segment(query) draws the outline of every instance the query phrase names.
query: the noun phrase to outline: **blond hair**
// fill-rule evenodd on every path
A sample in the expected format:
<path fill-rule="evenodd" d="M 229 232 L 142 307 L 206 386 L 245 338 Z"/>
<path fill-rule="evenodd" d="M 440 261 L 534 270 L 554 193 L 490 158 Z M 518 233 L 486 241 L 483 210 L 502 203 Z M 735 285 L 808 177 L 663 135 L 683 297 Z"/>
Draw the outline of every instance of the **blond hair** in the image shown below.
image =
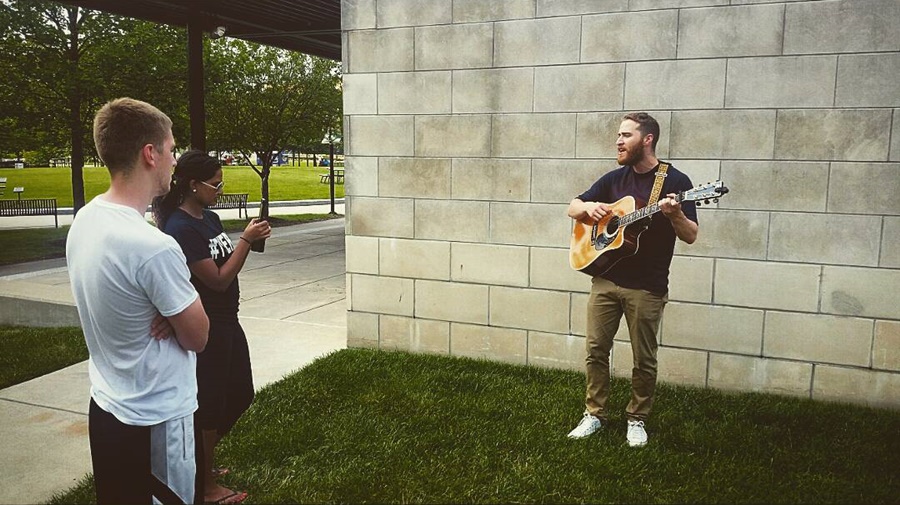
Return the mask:
<path fill-rule="evenodd" d="M 111 173 L 130 171 L 136 162 L 143 147 L 148 144 L 154 145 L 157 151 L 162 152 L 164 143 L 171 133 L 172 122 L 170 118 L 151 104 L 130 98 L 118 98 L 106 103 L 96 114 L 93 125 L 93 138 L 98 155 Z"/>

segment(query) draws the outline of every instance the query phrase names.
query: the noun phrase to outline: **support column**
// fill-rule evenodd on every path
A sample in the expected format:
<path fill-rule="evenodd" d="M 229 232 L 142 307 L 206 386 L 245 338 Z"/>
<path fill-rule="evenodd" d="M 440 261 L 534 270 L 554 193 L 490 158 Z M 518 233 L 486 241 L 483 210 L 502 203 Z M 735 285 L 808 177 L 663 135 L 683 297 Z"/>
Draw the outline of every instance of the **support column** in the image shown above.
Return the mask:
<path fill-rule="evenodd" d="M 199 16 L 191 16 L 188 23 L 188 78 L 189 100 L 190 130 L 190 141 L 192 149 L 206 150 L 205 108 L 204 93 L 203 32 Z"/>

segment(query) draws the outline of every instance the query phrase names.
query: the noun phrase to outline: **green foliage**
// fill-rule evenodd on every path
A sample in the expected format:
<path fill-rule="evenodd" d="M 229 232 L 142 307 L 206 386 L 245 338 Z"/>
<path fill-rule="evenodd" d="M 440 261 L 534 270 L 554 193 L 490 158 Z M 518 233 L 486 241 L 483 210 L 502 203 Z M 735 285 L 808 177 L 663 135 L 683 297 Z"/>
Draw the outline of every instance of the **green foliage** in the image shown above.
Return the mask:
<path fill-rule="evenodd" d="M 253 167 L 261 179 L 261 195 L 271 201 L 276 198 L 269 195 L 269 171 L 275 154 L 288 148 L 309 144 L 313 139 L 320 142 L 326 131 L 333 129 L 341 115 L 341 98 L 339 64 L 333 61 L 234 39 L 220 39 L 207 59 L 208 81 L 206 101 L 208 148 L 239 152 L 249 159 L 255 152 L 260 168 Z"/>
<path fill-rule="evenodd" d="M 16 326 L 0 326 L 0 389 L 5 388 L 60 369 L 88 359 L 88 352 L 81 329 L 76 327 L 46 328 L 35 328 Z"/>
<path fill-rule="evenodd" d="M 108 99 L 125 96 L 145 101 L 152 104 L 167 114 L 173 122 L 173 132 L 177 145 L 188 145 L 190 136 L 190 125 L 188 109 L 187 64 L 187 34 L 185 28 L 158 24 L 127 18 L 119 18 L 103 13 L 96 15 L 115 19 L 116 43 L 106 45 L 91 53 L 84 65 L 94 73 L 103 77 L 103 98 L 85 110 L 85 118 L 91 121 L 96 110 Z M 86 145 L 93 145 L 90 135 Z"/>
<path fill-rule="evenodd" d="M 900 491 L 900 460 L 900 413 L 761 394 L 727 394 L 709 389 L 659 385 L 655 412 L 648 425 L 650 444 L 638 450 L 626 446 L 624 410 L 630 395 L 630 380 L 614 379 L 612 389 L 613 419 L 599 433 L 579 441 L 564 436 L 580 418 L 585 383 L 582 373 L 511 365 L 468 359 L 355 349 L 336 352 L 259 391 L 255 403 L 221 444 L 217 463 L 233 469 L 224 484 L 251 493 L 247 503 L 640 503 L 895 503 Z M 78 489 L 58 497 L 55 503 L 80 503 L 90 484 L 87 480 Z"/>
<path fill-rule="evenodd" d="M 23 153 L 23 157 L 25 166 L 49 166 L 50 156 L 46 150 L 40 150 L 36 151 L 27 151 Z"/>
<path fill-rule="evenodd" d="M 47 44 L 65 44 L 64 40 L 56 36 L 44 21 L 48 6 L 41 2 L 12 1 L 0 3 L 0 51 L 4 56 L 0 60 L 0 67 L 3 77 L 0 81 L 0 131 L 0 155 L 6 156 L 17 155 L 26 150 L 35 150 L 46 137 L 55 138 L 59 131 L 58 124 L 54 119 L 59 114 L 50 108 L 60 104 L 65 95 L 61 90 L 48 88 L 46 81 L 38 72 L 58 76 L 64 72 L 61 68 L 63 55 L 47 50 Z M 53 21 L 59 23 L 64 21 L 55 15 Z"/>
<path fill-rule="evenodd" d="M 154 104 L 173 119 L 173 131 L 177 145 L 189 145 L 186 33 L 185 28 L 151 23 L 41 0 L 3 0 L 0 5 L 0 70 L 4 77 L 0 82 L 0 157 L 18 157 L 25 151 L 34 152 L 32 164 L 63 156 L 71 156 L 74 186 L 70 185 L 75 207 L 90 199 L 88 188 L 82 188 L 84 157 L 94 155 L 91 134 L 93 114 L 105 101 L 126 95 Z M 268 195 L 268 176 L 273 152 L 319 144 L 326 130 L 340 130 L 341 110 L 340 68 L 337 62 L 228 38 L 217 41 L 205 40 L 209 148 L 260 154 L 262 159 L 258 170 L 260 193 Z"/>
<path fill-rule="evenodd" d="M 321 140 L 328 128 L 332 128 L 341 115 L 341 103 L 339 63 L 329 60 L 235 39 L 225 38 L 212 45 L 215 49 L 207 58 L 207 79 L 208 142 L 211 149 L 243 151 L 245 155 L 278 152 L 288 147 Z"/>
<path fill-rule="evenodd" d="M 38 0 L 6 0 L 0 4 L 0 50 L 4 55 L 0 68 L 4 73 L 4 82 L 0 84 L 0 125 L 7 125 L 13 130 L 0 136 L 0 154 L 7 152 L 67 150 L 71 157 L 74 184 L 71 189 L 76 208 L 84 204 L 85 199 L 81 172 L 86 151 L 92 153 L 92 121 L 94 113 L 104 102 L 121 95 L 148 100 L 168 112 L 175 122 L 175 132 L 181 134 L 186 130 L 187 94 L 185 90 L 186 60 L 183 30 L 119 17 L 82 8 Z"/>

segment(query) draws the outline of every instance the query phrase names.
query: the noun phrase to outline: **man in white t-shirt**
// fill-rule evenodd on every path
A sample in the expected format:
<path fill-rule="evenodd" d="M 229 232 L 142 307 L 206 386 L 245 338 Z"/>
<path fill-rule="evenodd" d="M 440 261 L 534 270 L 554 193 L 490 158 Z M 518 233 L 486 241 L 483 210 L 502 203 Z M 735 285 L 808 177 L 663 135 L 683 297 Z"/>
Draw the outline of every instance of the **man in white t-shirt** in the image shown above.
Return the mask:
<path fill-rule="evenodd" d="M 97 503 L 192 503 L 195 475 L 193 414 L 197 407 L 196 354 L 204 349 L 208 336 L 208 318 L 193 286 L 183 253 L 176 241 L 145 221 L 144 214 L 153 197 L 167 193 L 175 160 L 171 119 L 148 103 L 122 97 L 105 104 L 95 116 L 93 133 L 97 152 L 110 171 L 110 188 L 82 208 L 76 215 L 67 237 L 66 254 L 70 281 L 88 349 L 91 386 L 89 430 Z M 175 338 L 165 338 L 172 330 Z"/>

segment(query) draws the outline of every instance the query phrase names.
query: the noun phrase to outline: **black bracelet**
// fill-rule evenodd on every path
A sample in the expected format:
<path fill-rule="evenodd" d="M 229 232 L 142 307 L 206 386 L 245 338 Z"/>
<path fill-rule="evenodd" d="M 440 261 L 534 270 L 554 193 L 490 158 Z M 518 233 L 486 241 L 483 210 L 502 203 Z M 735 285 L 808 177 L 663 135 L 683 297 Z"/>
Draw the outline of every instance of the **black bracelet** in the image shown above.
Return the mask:
<path fill-rule="evenodd" d="M 248 243 L 248 244 L 252 244 L 251 243 L 249 240 L 242 236 L 239 237 L 239 239 L 244 241 Z"/>

